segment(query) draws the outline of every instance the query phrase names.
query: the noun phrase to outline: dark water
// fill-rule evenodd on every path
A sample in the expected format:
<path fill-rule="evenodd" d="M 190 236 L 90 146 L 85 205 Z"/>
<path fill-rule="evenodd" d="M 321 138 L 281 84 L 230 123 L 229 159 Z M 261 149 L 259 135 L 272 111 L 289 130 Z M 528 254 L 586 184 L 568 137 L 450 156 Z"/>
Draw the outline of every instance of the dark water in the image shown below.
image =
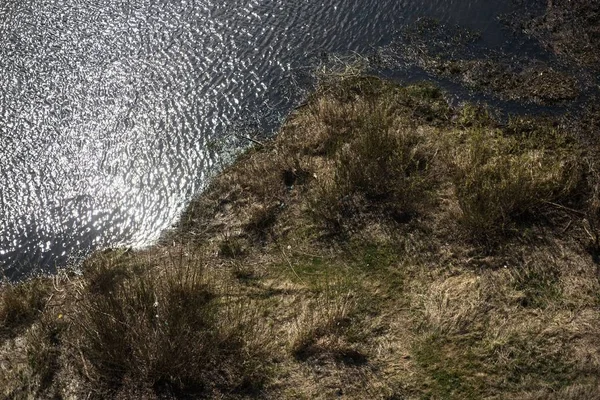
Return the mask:
<path fill-rule="evenodd" d="M 31 271 L 47 270 L 94 248 L 119 245 L 144 246 L 156 240 L 161 231 L 173 224 L 184 206 L 202 187 L 221 160 L 210 145 L 240 127 L 272 130 L 298 100 L 297 78 L 326 54 L 368 53 L 394 40 L 394 32 L 424 16 L 480 31 L 485 47 L 505 47 L 514 41 L 509 30 L 503 28 L 497 17 L 513 10 L 511 0 L 187 0 L 3 0 L 0 9 L 0 270 L 12 278 Z M 411 75 L 408 69 L 398 74 Z"/>

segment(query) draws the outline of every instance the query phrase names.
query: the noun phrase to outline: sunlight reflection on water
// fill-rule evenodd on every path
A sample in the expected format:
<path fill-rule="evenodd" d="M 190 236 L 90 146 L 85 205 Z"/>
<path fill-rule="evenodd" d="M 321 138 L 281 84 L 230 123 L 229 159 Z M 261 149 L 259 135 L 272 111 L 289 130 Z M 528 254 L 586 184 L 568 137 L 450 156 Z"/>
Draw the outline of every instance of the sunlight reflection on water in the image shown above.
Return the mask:
<path fill-rule="evenodd" d="M 161 231 L 170 226 L 191 196 L 199 191 L 219 160 L 207 145 L 245 121 L 259 121 L 257 129 L 273 129 L 297 100 L 290 88 L 295 72 L 325 52 L 365 52 L 389 40 L 398 27 L 423 15 L 471 25 L 476 29 L 499 29 L 494 18 L 507 7 L 487 1 L 332 0 L 328 1 L 206 0 L 175 1 L 157 0 L 11 0 L 0 5 L 0 64 L 3 74 L 0 84 L 0 261 L 9 277 L 34 269 L 49 268 L 72 255 L 93 248 L 117 245 L 143 246 L 156 240 Z M 488 35 L 491 41 L 496 40 L 496 33 Z"/>

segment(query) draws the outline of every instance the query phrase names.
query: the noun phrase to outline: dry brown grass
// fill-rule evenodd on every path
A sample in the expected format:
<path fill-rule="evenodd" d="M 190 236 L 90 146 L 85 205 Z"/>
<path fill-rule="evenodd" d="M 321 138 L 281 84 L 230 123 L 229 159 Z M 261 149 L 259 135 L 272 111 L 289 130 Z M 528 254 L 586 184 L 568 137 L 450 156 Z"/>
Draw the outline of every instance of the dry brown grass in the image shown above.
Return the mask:
<path fill-rule="evenodd" d="M 366 362 L 366 356 L 361 353 L 359 346 L 350 342 L 348 337 L 348 330 L 352 325 L 356 325 L 358 321 L 352 321 L 352 316 L 355 300 L 352 296 L 356 295 L 350 291 L 346 293 L 337 293 L 329 288 L 324 296 L 317 297 L 314 301 L 303 304 L 296 323 L 296 329 L 290 332 L 292 336 L 290 342 L 292 355 L 297 359 L 303 361 L 324 359 L 329 358 L 335 362 L 350 364 L 361 364 Z"/>
<path fill-rule="evenodd" d="M 283 397 L 326 398 L 342 393 L 351 398 L 483 398 L 506 398 L 557 393 L 591 393 L 596 386 L 594 354 L 585 345 L 596 333 L 588 313 L 597 307 L 595 266 L 580 245 L 590 240 L 579 220 L 592 200 L 586 182 L 586 160 L 573 137 L 549 121 L 516 118 L 502 128 L 488 110 L 467 105 L 451 113 L 439 91 L 427 85 L 399 89 L 371 78 L 342 76 L 342 82 L 325 80 L 318 94 L 291 118 L 275 141 L 225 173 L 226 178 L 216 182 L 216 194 L 234 182 L 248 180 L 261 163 L 275 167 L 252 183 L 266 188 L 275 185 L 269 196 L 261 195 L 237 203 L 219 216 L 226 220 L 239 217 L 251 209 L 263 213 L 274 192 L 280 205 L 267 227 L 269 240 L 314 254 L 334 252 L 333 258 L 306 260 L 290 254 L 281 261 L 287 277 L 303 287 L 326 279 L 332 268 L 363 281 L 350 292 L 363 294 L 352 301 L 352 319 L 333 305 L 308 312 L 315 298 L 295 293 L 296 312 L 277 311 L 298 321 L 283 329 L 292 333 L 286 345 L 294 359 L 280 364 L 280 373 L 295 382 L 274 387 Z M 587 338 L 570 346 L 574 325 L 564 318 L 575 308 L 586 315 L 579 323 L 591 327 L 580 335 Z M 281 183 L 285 171 L 300 171 L 305 178 L 289 186 Z M 264 252 L 278 254 L 279 246 L 257 252 L 252 247 L 239 262 L 243 263 Z M 342 234 L 334 242 L 314 240 L 322 232 Z M 344 354 L 360 354 L 364 363 L 343 363 Z M 238 238 L 246 242 L 248 222 L 239 222 Z M 347 243 L 375 240 L 376 245 L 355 248 Z M 253 286 L 272 273 L 268 266 Z M 346 304 L 340 296 L 330 304 Z M 589 362 L 578 362 L 584 351 Z M 483 247 L 473 237 L 487 239 Z M 403 211 L 413 212 L 410 218 L 402 218 Z M 351 327 L 360 325 L 359 335 Z M 265 189 L 247 191 L 268 193 Z"/>
<path fill-rule="evenodd" d="M 454 181 L 464 221 L 476 235 L 488 235 L 511 228 L 515 221 L 527 214 L 532 214 L 542 207 L 552 203 L 559 203 L 570 196 L 582 183 L 581 153 L 569 143 L 566 135 L 550 130 L 543 133 L 530 134 L 508 135 L 499 130 L 478 128 L 466 130 L 460 133 L 451 153 L 452 165 L 455 172 Z"/>
<path fill-rule="evenodd" d="M 264 376 L 257 361 L 262 355 L 264 343 L 258 343 L 258 337 L 253 334 L 251 305 L 223 297 L 215 282 L 211 282 L 203 260 L 183 254 L 171 255 L 158 267 L 152 268 L 149 259 L 130 257 L 107 267 L 104 260 L 91 267 L 88 289 L 73 316 L 73 336 L 80 338 L 79 352 L 83 358 L 81 366 L 89 380 L 100 388 L 108 390 L 128 385 L 134 388 L 153 388 L 158 391 L 181 393 L 192 392 L 210 392 L 226 386 L 230 390 L 251 390 L 260 386 Z M 97 282 L 104 282 L 103 286 L 98 286 Z"/>
<path fill-rule="evenodd" d="M 0 288 L 0 337 L 14 337 L 23 329 L 35 321 L 42 313 L 50 296 L 52 287 L 49 280 L 41 278 L 34 278 L 16 285 L 10 284 L 3 284 Z"/>
<path fill-rule="evenodd" d="M 54 393 L 62 395 L 103 397 L 110 396 L 154 398 L 158 396 L 217 395 L 223 391 L 249 394 L 258 390 L 268 377 L 266 366 L 260 362 L 269 349 L 267 330 L 259 332 L 261 325 L 257 324 L 257 310 L 251 300 L 238 298 L 211 274 L 199 256 L 182 250 L 161 255 L 114 252 L 98 254 L 86 262 L 83 277 L 77 278 L 66 288 L 61 289 L 63 299 L 49 307 L 18 342 L 14 342 L 6 348 L 4 354 L 11 365 L 4 373 L 4 377 L 13 379 L 6 387 L 4 395 L 13 396 L 27 395 L 44 396 Z"/>

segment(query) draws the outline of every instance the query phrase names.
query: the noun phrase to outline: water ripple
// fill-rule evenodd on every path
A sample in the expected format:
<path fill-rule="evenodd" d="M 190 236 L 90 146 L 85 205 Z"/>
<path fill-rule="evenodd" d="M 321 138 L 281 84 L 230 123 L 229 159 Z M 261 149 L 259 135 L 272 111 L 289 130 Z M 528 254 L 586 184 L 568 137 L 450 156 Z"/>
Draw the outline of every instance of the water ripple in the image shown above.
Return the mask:
<path fill-rule="evenodd" d="M 480 6 L 486 1 L 311 0 L 295 1 L 250 0 L 4 0 L 0 6 L 0 67 L 3 77 L 0 82 L 0 268 L 13 278 L 25 272 L 52 266 L 89 249 L 121 244 L 139 246 L 152 242 L 162 230 L 172 224 L 191 196 L 200 190 L 219 159 L 209 149 L 208 143 L 222 137 L 233 127 L 245 120 L 267 120 L 270 129 L 296 100 L 283 88 L 291 84 L 294 70 L 323 52 L 362 52 L 386 41 L 401 24 L 429 12 L 455 16 L 458 22 L 464 12 L 473 17 L 473 4 Z M 487 6 L 485 13 L 495 13 L 500 6 Z"/>

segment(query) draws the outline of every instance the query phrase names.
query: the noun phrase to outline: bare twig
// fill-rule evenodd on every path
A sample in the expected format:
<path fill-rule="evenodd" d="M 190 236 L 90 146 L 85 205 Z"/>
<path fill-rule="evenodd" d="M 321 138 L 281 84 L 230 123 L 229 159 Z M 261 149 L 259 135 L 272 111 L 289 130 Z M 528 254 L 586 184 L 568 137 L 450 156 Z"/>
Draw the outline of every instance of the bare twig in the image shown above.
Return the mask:
<path fill-rule="evenodd" d="M 584 212 L 567 207 L 553 202 L 548 201 L 544 201 L 544 203 L 545 203 L 564 210 L 567 211 L 580 215 L 584 216 L 586 215 Z"/>
<path fill-rule="evenodd" d="M 303 279 L 298 275 L 293 266 L 287 255 L 286 255 L 284 250 L 280 246 L 280 250 L 285 259 L 294 275 L 303 283 L 305 283 Z"/>
<path fill-rule="evenodd" d="M 240 138 L 245 139 L 254 143 L 262 147 L 264 147 L 264 144 L 260 141 L 253 138 L 246 136 L 237 134 L 239 135 L 235 135 Z"/>

